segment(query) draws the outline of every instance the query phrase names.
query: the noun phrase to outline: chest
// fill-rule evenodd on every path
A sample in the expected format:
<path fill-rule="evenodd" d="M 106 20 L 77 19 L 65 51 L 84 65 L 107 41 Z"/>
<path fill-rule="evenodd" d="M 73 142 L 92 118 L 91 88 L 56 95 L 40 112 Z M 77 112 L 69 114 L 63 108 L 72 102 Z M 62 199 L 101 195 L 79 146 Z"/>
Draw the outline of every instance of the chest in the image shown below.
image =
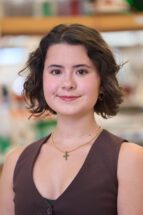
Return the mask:
<path fill-rule="evenodd" d="M 90 214 L 115 215 L 117 214 L 117 187 L 116 178 L 115 157 L 117 157 L 117 153 L 106 153 L 111 149 L 107 146 L 108 150 L 100 144 L 103 142 L 99 142 L 92 149 L 85 151 L 70 154 L 68 160 L 64 160 L 61 153 L 50 150 L 48 150 L 49 153 L 46 152 L 46 156 L 44 156 L 45 150 L 38 151 L 32 157 L 29 148 L 23 155 L 19 161 L 15 170 L 14 184 L 15 198 L 14 197 L 16 215 L 35 214 L 35 215 L 46 214 L 47 209 L 49 206 L 47 199 L 55 199 L 53 207 L 54 214 L 59 215 L 69 214 L 67 215 L 79 214 L 86 215 Z"/>
<path fill-rule="evenodd" d="M 33 172 L 33 179 L 36 187 L 40 194 L 44 197 L 50 199 L 56 199 L 62 195 L 74 181 L 80 174 L 80 173 L 86 164 L 86 160 L 88 159 L 89 153 L 91 146 L 89 146 L 82 149 L 69 153 L 67 158 L 66 158 L 65 154 L 54 149 L 49 147 L 48 150 L 41 150 L 41 152 L 38 157 L 34 165 Z"/>

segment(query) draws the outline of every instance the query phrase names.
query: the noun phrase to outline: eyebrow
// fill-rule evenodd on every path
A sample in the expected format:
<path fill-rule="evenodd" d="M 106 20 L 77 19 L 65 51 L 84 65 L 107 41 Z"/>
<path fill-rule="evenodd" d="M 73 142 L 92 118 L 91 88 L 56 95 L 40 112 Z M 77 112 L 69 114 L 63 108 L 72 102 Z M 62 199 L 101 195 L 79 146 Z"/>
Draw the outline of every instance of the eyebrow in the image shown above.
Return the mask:
<path fill-rule="evenodd" d="M 85 67 L 90 68 L 92 67 L 86 64 L 76 64 L 78 65 L 74 65 L 73 68 Z M 56 64 L 52 64 L 48 66 L 48 68 L 55 67 L 60 68 L 64 68 L 64 66 Z"/>

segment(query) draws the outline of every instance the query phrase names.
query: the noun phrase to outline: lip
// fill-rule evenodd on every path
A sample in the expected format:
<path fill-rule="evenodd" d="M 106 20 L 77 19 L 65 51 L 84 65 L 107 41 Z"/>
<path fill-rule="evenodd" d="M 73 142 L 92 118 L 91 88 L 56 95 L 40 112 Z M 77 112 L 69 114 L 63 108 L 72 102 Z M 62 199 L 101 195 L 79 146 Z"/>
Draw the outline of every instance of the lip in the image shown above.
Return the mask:
<path fill-rule="evenodd" d="M 81 96 L 57 96 L 64 101 L 73 101 L 79 98 Z"/>

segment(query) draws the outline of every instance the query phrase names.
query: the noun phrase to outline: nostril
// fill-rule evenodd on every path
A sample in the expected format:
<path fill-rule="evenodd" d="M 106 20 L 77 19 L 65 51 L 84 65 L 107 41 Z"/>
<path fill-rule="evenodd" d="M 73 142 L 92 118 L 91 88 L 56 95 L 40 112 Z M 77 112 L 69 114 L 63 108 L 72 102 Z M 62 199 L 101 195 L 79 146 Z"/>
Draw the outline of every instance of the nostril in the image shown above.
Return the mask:
<path fill-rule="evenodd" d="M 71 85 L 63 85 L 62 88 L 65 89 L 69 90 L 70 89 L 74 89 L 75 87 Z"/>
<path fill-rule="evenodd" d="M 62 88 L 67 89 L 72 89 L 76 87 L 76 85 L 74 81 L 73 80 L 69 80 L 67 81 L 63 81 L 62 86 Z"/>

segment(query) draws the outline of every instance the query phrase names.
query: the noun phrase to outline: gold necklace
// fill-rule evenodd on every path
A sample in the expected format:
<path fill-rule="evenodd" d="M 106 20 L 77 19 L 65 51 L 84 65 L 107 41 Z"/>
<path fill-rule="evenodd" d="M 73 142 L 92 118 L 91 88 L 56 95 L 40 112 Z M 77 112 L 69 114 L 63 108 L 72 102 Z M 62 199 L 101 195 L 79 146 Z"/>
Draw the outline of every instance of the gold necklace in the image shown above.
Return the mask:
<path fill-rule="evenodd" d="M 70 155 L 68 154 L 86 145 L 90 143 L 94 140 L 96 140 L 102 131 L 101 127 L 99 127 L 95 136 L 93 137 L 87 142 L 79 146 L 78 146 L 75 148 L 71 150 L 63 150 L 56 145 L 53 139 L 53 132 L 51 135 L 51 142 L 54 147 L 59 151 L 64 154 L 63 156 L 65 159 L 66 161 Z"/>

